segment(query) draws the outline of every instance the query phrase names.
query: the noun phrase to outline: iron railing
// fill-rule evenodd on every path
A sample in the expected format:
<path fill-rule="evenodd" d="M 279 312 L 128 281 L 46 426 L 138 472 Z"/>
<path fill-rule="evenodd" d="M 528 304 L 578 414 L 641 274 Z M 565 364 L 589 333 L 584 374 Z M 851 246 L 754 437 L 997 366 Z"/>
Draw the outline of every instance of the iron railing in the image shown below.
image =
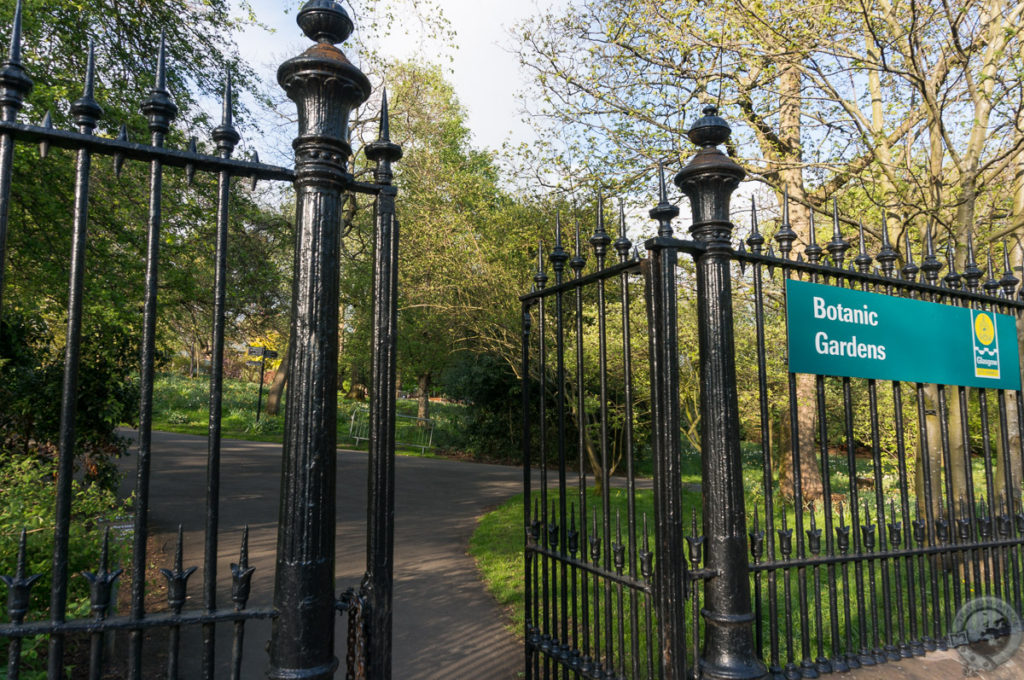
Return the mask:
<path fill-rule="evenodd" d="M 767 246 L 753 209 L 748 238 L 734 237 L 729 197 L 745 173 L 717 148 L 729 137 L 729 128 L 711 107 L 689 133 L 701 150 L 674 178 L 692 205 L 691 240 L 675 238 L 671 221 L 680 213 L 668 200 L 662 175 L 660 201 L 650 212 L 659 229 L 641 260 L 623 234 L 614 244 L 620 263 L 605 264 L 609 244 L 600 199 L 591 243 L 597 266 L 588 274 L 578 234 L 573 254 L 565 251 L 559 224 L 547 263 L 555 275 L 552 287 L 540 256 L 533 291 L 523 297 L 522 349 L 526 644 L 527 677 L 734 678 L 809 678 L 958 646 L 967 664 L 978 637 L 1002 638 L 1013 651 L 1024 609 L 1024 508 L 1021 493 L 1023 404 L 1021 391 L 789 373 L 785 363 L 785 281 L 793 279 L 1022 317 L 1024 298 L 1003 243 L 1003 274 L 979 267 L 972 235 L 959 273 L 955 242 L 948 240 L 944 267 L 930 228 L 919 247 L 920 266 L 909 236 L 898 254 L 883 224 L 878 255 L 868 255 L 862 225 L 855 257 L 835 206 L 831 241 L 819 246 L 811 218 L 809 243 L 796 255 L 787 196 L 772 245 Z M 683 432 L 700 430 L 700 496 L 683 486 Z M 617 501 L 610 471 L 615 447 L 621 448 L 625 498 Z M 651 494 L 636 489 L 636 470 L 648 450 L 654 480 Z M 973 608 L 984 607 L 996 622 L 985 631 L 963 627 Z M 812 413 L 813 432 L 801 432 L 801 408 Z M 633 389 L 640 375 L 649 377 L 651 391 Z M 592 494 L 593 475 L 599 476 L 601 495 Z M 789 427 L 789 441 L 774 435 Z M 643 287 L 629 277 L 642 272 Z"/>
<path fill-rule="evenodd" d="M 330 678 L 339 664 L 334 652 L 334 625 L 338 609 L 348 610 L 362 648 L 349 651 L 349 658 L 367 658 L 349 677 L 390 678 L 395 353 L 397 238 L 391 163 L 401 158 L 401 149 L 390 141 L 386 95 L 382 103 L 380 137 L 365 150 L 376 166 L 373 183 L 357 182 L 349 171 L 349 111 L 369 98 L 370 82 L 337 48 L 354 29 L 350 18 L 334 0 L 310 0 L 297 15 L 298 24 L 317 45 L 282 65 L 277 79 L 299 109 L 295 170 L 231 157 L 240 136 L 232 124 L 232 84 L 226 83 L 221 123 L 211 132 L 217 155 L 166 148 L 164 143 L 177 109 L 167 91 L 165 49 L 161 40 L 153 89 L 143 107 L 151 135 L 148 145 L 128 141 L 124 132 L 114 140 L 93 135 L 102 112 L 94 98 L 95 66 L 90 48 L 83 95 L 70 106 L 79 129 L 71 131 L 16 121 L 32 83 L 21 62 L 21 0 L 16 8 L 9 53 L 0 72 L 0 295 L 2 290 L 15 147 L 19 142 L 72 150 L 76 156 L 66 353 L 61 415 L 50 607 L 46 621 L 28 611 L 30 592 L 39 575 L 28 572 L 23 532 L 15 574 L 2 577 L 8 588 L 8 623 L 0 625 L 0 635 L 8 640 L 7 677 L 13 680 L 22 672 L 22 641 L 33 636 L 49 636 L 48 678 L 66 677 L 65 640 L 74 634 L 91 636 L 88 677 L 102 678 L 108 665 L 103 637 L 118 630 L 128 634 L 127 673 L 131 679 L 153 676 L 144 643 L 147 631 L 168 630 L 166 677 L 197 676 L 191 664 L 198 658 L 199 676 L 239 678 L 246 621 L 272 618 L 269 678 Z M 80 360 L 83 289 L 92 157 L 112 156 L 118 171 L 125 159 L 150 164 L 150 182 L 140 374 L 141 394 L 128 614 L 109 617 L 116 583 L 123 571 L 111 562 L 106 539 L 95 572 L 86 574 L 91 584 L 92 619 L 68 619 L 68 544 L 75 437 L 76 380 Z M 274 607 L 247 608 L 253 571 L 248 558 L 248 530 L 242 531 L 238 562 L 231 567 L 231 603 L 218 602 L 219 496 L 228 220 L 233 178 L 295 182 L 297 213 L 291 335 Z M 210 408 L 201 607 L 186 607 L 189 578 L 196 569 L 183 563 L 183 536 L 179 527 L 173 564 L 161 571 L 166 580 L 168 612 L 154 613 L 147 608 L 150 463 L 152 457 L 153 397 L 160 249 L 164 210 L 174 210 L 161 197 L 165 166 L 215 174 L 218 178 L 213 328 L 211 347 Z M 335 480 L 338 325 L 338 258 L 342 202 L 347 191 L 375 195 L 373 386 L 370 413 L 370 530 L 367 574 L 359 592 L 339 599 L 334 590 L 335 538 Z M 228 671 L 213 658 L 217 634 L 227 623 L 232 625 L 233 646 Z M 199 647 L 183 649 L 182 630 L 201 629 Z"/>

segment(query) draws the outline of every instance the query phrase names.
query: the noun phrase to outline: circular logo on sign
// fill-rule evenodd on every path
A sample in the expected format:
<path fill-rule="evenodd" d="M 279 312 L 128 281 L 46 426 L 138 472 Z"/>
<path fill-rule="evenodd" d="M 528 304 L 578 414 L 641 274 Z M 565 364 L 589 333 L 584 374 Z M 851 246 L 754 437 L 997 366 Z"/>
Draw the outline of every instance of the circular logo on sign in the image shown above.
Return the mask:
<path fill-rule="evenodd" d="M 981 313 L 976 316 L 974 324 L 974 328 L 977 339 L 984 345 L 989 345 L 993 341 L 995 333 L 994 325 L 990 315 Z"/>
<path fill-rule="evenodd" d="M 965 664 L 971 669 L 979 671 L 990 671 L 1009 660 L 1020 646 L 1024 635 L 1020 618 L 1012 606 L 999 598 L 991 597 L 980 597 L 967 602 L 960 609 L 955 616 L 952 627 L 953 633 L 965 633 L 965 644 L 958 646 L 957 650 Z"/>

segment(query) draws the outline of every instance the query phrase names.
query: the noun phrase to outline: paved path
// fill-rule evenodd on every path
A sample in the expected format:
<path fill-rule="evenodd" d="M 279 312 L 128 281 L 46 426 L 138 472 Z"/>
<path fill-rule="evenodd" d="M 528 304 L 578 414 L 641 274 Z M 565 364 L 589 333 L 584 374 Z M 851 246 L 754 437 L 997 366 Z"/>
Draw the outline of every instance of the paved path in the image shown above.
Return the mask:
<path fill-rule="evenodd" d="M 521 490 L 522 473 L 517 468 L 398 456 L 396 468 L 394 635 L 394 680 L 507 680 L 518 677 L 523 657 L 522 646 L 503 626 L 502 612 L 480 583 L 472 560 L 465 551 L 479 515 Z M 256 567 L 250 607 L 271 604 L 279 494 L 280 444 L 224 440 L 222 448 L 221 522 L 218 575 L 221 606 L 230 605 L 230 562 L 236 561 L 242 526 L 250 526 L 250 563 Z M 166 552 L 173 555 L 173 534 L 180 521 L 185 532 L 186 566 L 202 564 L 207 441 L 202 437 L 154 432 L 151 483 L 151 525 L 164 543 Z M 340 451 L 338 455 L 337 585 L 339 592 L 360 582 L 365 566 L 366 453 Z M 270 625 L 253 622 L 247 626 L 244 678 L 261 678 L 267 657 L 263 649 Z M 190 579 L 191 606 L 198 606 L 203 575 L 201 569 Z M 230 629 L 219 632 L 218 662 L 226 662 L 230 643 Z M 123 467 L 129 474 L 125 486 L 130 490 L 134 484 L 135 455 L 124 458 Z M 339 625 L 335 653 L 344 660 L 346 626 Z"/>

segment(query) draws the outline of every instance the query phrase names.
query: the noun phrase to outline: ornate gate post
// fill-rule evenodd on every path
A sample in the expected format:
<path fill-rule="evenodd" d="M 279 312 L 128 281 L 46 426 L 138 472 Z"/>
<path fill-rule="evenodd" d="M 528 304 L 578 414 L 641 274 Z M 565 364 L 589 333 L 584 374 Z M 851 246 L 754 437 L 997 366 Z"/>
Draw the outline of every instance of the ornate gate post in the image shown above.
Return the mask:
<path fill-rule="evenodd" d="M 699 663 L 702 677 L 740 679 L 764 677 L 766 670 L 755 654 L 752 632 L 753 619 L 747 563 L 743 484 L 739 440 L 739 423 L 735 366 L 730 260 L 732 224 L 729 217 L 730 196 L 746 172 L 716 147 L 729 139 L 731 129 L 710 105 L 687 135 L 701 150 L 675 177 L 675 183 L 690 199 L 693 220 L 690 233 L 707 248 L 697 259 L 697 278 L 702 440 L 703 527 L 706 544 L 706 568 L 714 574 L 704 582 L 704 649 Z"/>
<path fill-rule="evenodd" d="M 368 99 L 370 82 L 334 45 L 343 42 L 353 31 L 353 23 L 335 0 L 309 0 L 296 17 L 301 29 L 318 44 L 279 67 L 278 81 L 298 107 L 299 135 L 295 140 L 297 216 L 289 361 L 290 389 L 286 407 L 274 604 L 280 615 L 274 621 L 270 652 L 269 678 L 314 680 L 332 678 L 338 663 L 334 653 L 335 593 L 335 494 L 339 268 L 338 258 L 341 221 L 342 191 L 353 182 L 346 165 L 351 152 L 347 119 L 351 109 Z"/>

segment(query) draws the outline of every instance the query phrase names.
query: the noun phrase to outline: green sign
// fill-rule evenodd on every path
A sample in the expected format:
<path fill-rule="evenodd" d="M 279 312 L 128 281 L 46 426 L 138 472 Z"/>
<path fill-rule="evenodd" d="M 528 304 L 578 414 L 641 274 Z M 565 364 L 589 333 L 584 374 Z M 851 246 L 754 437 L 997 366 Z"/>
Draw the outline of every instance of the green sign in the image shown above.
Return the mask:
<path fill-rule="evenodd" d="M 788 279 L 786 287 L 789 370 L 793 372 L 1014 390 L 1020 390 L 1021 380 L 1015 319 L 1008 315 Z"/>

